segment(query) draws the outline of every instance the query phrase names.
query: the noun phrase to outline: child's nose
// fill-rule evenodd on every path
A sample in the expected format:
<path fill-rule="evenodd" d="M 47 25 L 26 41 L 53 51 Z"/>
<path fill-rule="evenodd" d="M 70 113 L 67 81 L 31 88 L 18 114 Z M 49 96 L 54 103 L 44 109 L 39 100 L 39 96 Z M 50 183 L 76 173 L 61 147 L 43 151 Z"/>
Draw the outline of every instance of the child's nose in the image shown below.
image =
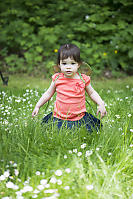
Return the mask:
<path fill-rule="evenodd" d="M 71 64 L 69 64 L 68 63 L 67 68 L 71 68 Z"/>

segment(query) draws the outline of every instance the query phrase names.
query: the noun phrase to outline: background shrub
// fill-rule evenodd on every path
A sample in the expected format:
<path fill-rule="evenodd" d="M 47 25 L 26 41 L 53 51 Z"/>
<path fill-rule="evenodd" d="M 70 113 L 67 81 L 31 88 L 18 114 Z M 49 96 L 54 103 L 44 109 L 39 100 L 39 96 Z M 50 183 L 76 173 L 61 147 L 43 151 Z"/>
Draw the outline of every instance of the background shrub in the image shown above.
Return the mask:
<path fill-rule="evenodd" d="M 133 38 L 133 27 L 132 23 L 133 19 L 133 2 L 130 0 L 113 0 L 109 1 L 105 0 L 97 1 L 99 0 L 85 0 L 81 1 L 77 0 L 68 0 L 64 1 L 60 0 L 54 2 L 50 0 L 45 2 L 42 0 L 38 1 L 26 0 L 16 1 L 18 0 L 6 0 L 0 2 L 0 67 L 2 71 L 8 71 L 13 73 L 18 72 L 27 72 L 29 73 L 44 72 L 45 76 L 49 76 L 51 72 L 51 67 L 56 61 L 56 53 L 59 46 L 65 43 L 73 43 L 79 46 L 81 50 L 81 55 L 83 60 L 88 62 L 93 68 L 96 74 L 98 74 L 107 69 L 113 71 L 117 71 L 121 70 L 129 74 L 133 74 L 133 46 L 132 42 Z"/>

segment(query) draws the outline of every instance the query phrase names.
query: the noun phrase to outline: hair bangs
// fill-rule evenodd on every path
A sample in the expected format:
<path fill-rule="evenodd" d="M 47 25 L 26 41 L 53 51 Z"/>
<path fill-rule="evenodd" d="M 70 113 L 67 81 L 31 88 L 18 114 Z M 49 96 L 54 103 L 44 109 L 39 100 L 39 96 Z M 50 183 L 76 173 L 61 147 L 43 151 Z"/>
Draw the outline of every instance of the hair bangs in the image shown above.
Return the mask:
<path fill-rule="evenodd" d="M 62 46 L 61 47 L 58 52 L 58 61 L 57 59 L 58 64 L 60 64 L 60 60 L 63 60 L 68 58 L 69 57 L 73 58 L 76 62 L 81 63 L 80 55 L 80 51 L 78 47 L 76 45 L 72 44 L 66 44 Z"/>

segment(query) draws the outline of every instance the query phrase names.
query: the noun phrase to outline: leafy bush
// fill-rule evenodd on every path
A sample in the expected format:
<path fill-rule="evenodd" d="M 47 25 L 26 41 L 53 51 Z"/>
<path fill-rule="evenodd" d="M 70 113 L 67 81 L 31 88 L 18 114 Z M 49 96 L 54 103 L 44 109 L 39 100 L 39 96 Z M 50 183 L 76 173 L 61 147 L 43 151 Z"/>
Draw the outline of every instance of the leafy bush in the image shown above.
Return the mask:
<path fill-rule="evenodd" d="M 133 27 L 132 23 L 133 19 L 132 8 L 133 10 L 133 4 L 131 0 L 127 1 L 123 0 L 114 0 L 110 1 L 104 0 L 99 1 L 97 0 L 90 1 L 90 0 L 83 1 L 73 0 L 67 0 L 65 1 L 59 0 L 53 3 L 53 1 L 35 1 L 27 0 L 29 1 L 22 0 L 21 2 L 16 0 L 11 1 L 7 0 L 0 2 L 0 27 L 1 31 L 0 42 L 0 53 L 1 51 L 0 64 L 1 70 L 7 70 L 11 72 L 31 72 L 35 73 L 38 70 L 43 72 L 45 71 L 48 76 L 51 72 L 50 62 L 52 65 L 56 60 L 56 50 L 61 45 L 65 43 L 75 43 L 80 47 L 83 60 L 88 62 L 92 67 L 96 74 L 100 74 L 105 68 L 115 71 L 122 70 L 133 75 L 133 46 L 132 42 L 133 36 Z"/>

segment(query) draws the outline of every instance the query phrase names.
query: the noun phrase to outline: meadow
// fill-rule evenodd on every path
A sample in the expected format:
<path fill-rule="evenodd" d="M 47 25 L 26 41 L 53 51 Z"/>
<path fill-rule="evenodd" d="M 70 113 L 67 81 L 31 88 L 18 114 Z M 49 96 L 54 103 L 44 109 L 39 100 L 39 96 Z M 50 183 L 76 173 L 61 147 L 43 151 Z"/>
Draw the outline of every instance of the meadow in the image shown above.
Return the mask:
<path fill-rule="evenodd" d="M 125 77 L 121 79 L 93 79 L 92 84 L 105 101 L 106 107 L 108 114 L 102 119 L 103 127 L 98 133 L 94 131 L 91 135 L 83 127 L 72 131 L 64 128 L 58 131 L 54 125 L 50 124 L 43 126 L 41 124 L 42 117 L 53 110 L 55 95 L 50 101 L 49 106 L 46 104 L 41 108 L 38 116 L 34 118 L 31 117 L 32 111 L 36 103 L 48 86 L 51 81 L 40 78 L 36 78 L 16 75 L 10 77 L 9 85 L 5 88 L 0 81 L 0 198 L 5 199 L 29 199 L 33 198 L 42 199 L 133 199 L 133 77 Z M 87 98 L 91 104 L 86 104 L 88 113 L 96 114 L 96 105 Z"/>

